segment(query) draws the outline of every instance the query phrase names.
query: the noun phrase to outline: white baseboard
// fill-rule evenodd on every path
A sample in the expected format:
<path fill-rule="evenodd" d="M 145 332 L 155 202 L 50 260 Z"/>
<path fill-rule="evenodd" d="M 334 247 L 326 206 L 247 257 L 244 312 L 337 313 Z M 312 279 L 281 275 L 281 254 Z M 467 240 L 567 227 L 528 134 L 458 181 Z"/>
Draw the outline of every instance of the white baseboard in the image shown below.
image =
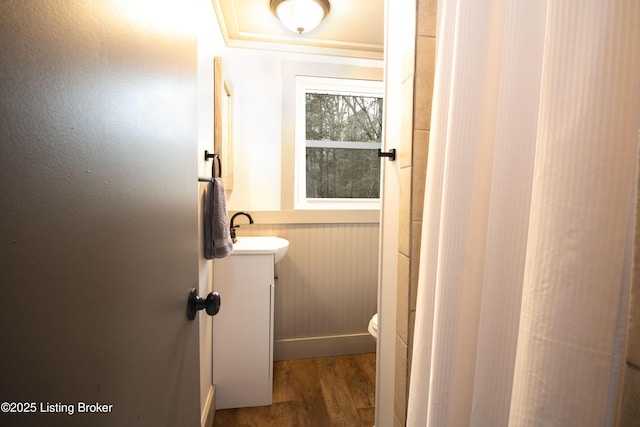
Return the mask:
<path fill-rule="evenodd" d="M 205 406 L 201 415 L 201 427 L 207 427 L 212 425 L 213 423 L 215 412 L 215 386 L 211 386 L 208 393 L 206 401 Z"/>
<path fill-rule="evenodd" d="M 283 360 L 290 360 L 320 357 L 325 357 L 352 354 L 367 353 L 376 352 L 376 343 L 370 334 L 354 334 L 348 335 L 321 337 L 315 337 L 275 341 L 274 346 L 274 361 Z"/>

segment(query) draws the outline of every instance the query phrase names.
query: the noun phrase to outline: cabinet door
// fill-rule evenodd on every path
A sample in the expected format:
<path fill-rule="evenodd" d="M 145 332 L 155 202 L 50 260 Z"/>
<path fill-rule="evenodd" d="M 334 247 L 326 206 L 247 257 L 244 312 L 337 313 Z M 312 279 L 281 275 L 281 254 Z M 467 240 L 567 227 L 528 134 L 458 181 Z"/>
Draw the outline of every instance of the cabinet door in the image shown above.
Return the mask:
<path fill-rule="evenodd" d="M 214 273 L 213 289 L 221 294 L 221 310 L 213 319 L 213 382 L 216 387 L 216 405 L 217 409 L 269 405 L 272 401 L 272 292 L 274 281 L 274 255 L 233 255 L 226 258 L 214 261 L 213 269 Z"/>

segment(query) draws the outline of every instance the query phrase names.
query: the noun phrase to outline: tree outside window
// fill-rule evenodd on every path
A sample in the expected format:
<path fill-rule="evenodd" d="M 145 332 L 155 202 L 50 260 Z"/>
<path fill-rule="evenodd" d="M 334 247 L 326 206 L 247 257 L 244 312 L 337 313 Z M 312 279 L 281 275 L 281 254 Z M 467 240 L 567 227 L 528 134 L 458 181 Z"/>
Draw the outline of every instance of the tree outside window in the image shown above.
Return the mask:
<path fill-rule="evenodd" d="M 338 85 L 336 79 L 314 79 L 304 85 L 304 177 L 300 177 L 304 183 L 304 199 L 309 200 L 317 199 L 339 201 L 345 199 L 352 201 L 360 199 L 371 200 L 380 200 L 380 189 L 381 163 L 376 151 L 381 147 L 383 101 L 381 85 L 369 87 L 369 91 L 363 89 L 361 82 L 340 80 Z"/>

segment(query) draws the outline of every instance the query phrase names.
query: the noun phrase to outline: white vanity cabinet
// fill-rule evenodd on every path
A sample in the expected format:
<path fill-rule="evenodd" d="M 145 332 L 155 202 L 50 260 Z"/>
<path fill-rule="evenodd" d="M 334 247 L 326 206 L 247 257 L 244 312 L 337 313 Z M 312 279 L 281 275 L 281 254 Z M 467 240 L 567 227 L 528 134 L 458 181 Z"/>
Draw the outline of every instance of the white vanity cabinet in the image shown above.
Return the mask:
<path fill-rule="evenodd" d="M 273 353 L 273 341 L 274 267 L 275 261 L 273 252 L 266 254 L 233 254 L 225 258 L 213 260 L 213 289 L 221 294 L 221 307 L 219 313 L 212 319 L 213 367 L 213 383 L 216 388 L 216 409 L 271 405 L 272 401 Z"/>

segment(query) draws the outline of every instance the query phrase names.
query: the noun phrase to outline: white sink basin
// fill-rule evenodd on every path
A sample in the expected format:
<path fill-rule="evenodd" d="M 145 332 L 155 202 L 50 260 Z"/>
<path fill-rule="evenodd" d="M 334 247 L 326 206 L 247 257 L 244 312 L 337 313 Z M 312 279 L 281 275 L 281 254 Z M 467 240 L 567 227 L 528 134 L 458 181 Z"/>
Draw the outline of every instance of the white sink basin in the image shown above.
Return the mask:
<path fill-rule="evenodd" d="M 233 246 L 233 251 L 231 255 L 254 254 L 275 254 L 275 263 L 278 263 L 286 255 L 289 245 L 289 241 L 280 237 L 270 236 L 238 236 L 237 241 Z"/>

